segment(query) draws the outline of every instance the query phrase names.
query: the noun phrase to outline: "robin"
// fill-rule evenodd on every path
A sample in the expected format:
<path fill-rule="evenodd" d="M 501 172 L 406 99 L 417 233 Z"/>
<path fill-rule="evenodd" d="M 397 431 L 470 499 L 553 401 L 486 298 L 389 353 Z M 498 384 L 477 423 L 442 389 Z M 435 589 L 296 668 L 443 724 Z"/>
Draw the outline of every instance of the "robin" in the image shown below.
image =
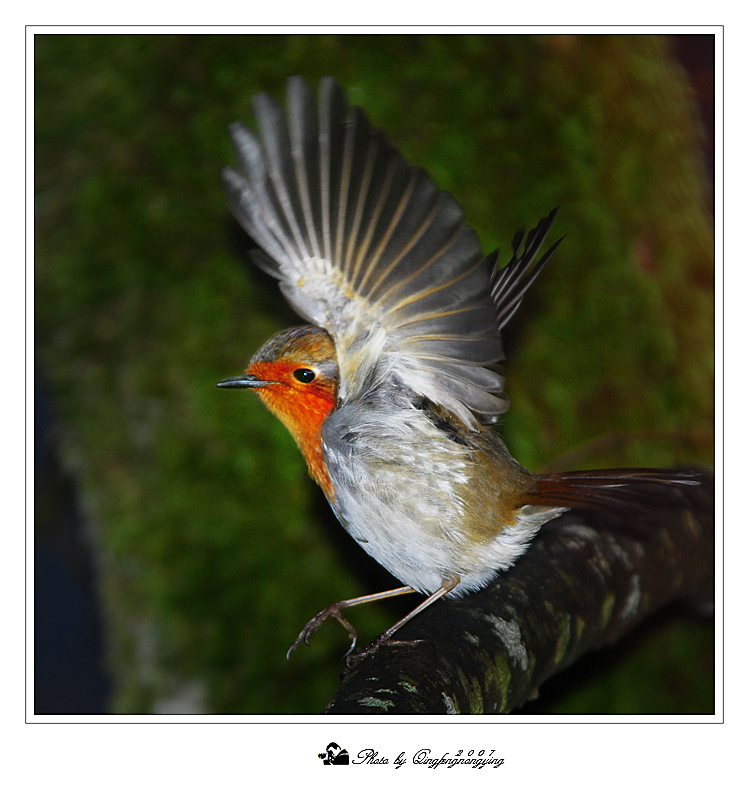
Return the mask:
<path fill-rule="evenodd" d="M 516 235 L 509 264 L 497 271 L 498 252 L 484 257 L 476 233 L 467 225 L 457 200 L 440 190 L 423 170 L 411 167 L 357 108 L 348 109 L 340 86 L 330 77 L 321 81 L 319 107 L 307 82 L 297 76 L 288 81 L 288 115 L 265 93 L 253 97 L 258 137 L 236 122 L 230 130 L 240 167 L 223 170 L 223 181 L 236 218 L 258 246 L 254 260 L 277 279 L 290 305 L 310 324 L 279 332 L 254 354 L 243 376 L 219 382 L 218 387 L 249 389 L 288 427 L 338 519 L 355 540 L 404 585 L 400 588 L 334 603 L 309 621 L 290 648 L 287 656 L 329 617 L 336 617 L 350 634 L 349 658 L 355 652 L 356 630 L 342 613 L 347 607 L 411 592 L 428 595 L 417 607 L 353 657 L 360 658 L 387 643 L 404 624 L 441 597 L 457 597 L 481 589 L 516 562 L 545 523 L 574 507 L 625 509 L 629 491 L 644 483 L 693 484 L 690 473 L 631 469 L 533 475 L 515 460 L 492 428 L 508 407 L 500 365 L 503 353 L 500 334 L 559 242 L 536 261 L 557 210 L 546 216 L 528 236 Z"/>

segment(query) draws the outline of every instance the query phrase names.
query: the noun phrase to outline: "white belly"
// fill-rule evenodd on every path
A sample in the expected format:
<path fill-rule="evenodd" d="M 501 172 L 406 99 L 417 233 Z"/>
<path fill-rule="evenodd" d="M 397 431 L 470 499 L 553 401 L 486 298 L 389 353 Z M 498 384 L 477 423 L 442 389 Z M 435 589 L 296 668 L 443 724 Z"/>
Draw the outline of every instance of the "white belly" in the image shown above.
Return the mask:
<path fill-rule="evenodd" d="M 438 589 L 446 578 L 458 577 L 461 581 L 451 594 L 455 597 L 480 588 L 490 582 L 497 572 L 510 566 L 526 548 L 539 526 L 562 511 L 546 509 L 525 515 L 512 527 L 478 541 L 465 530 L 465 510 L 459 489 L 469 482 L 473 465 L 470 449 L 446 436 L 415 409 L 378 410 L 344 407 L 332 413 L 325 427 L 324 456 L 335 494 L 332 506 L 341 523 L 368 553 L 406 585 L 422 593 L 432 593 Z"/>

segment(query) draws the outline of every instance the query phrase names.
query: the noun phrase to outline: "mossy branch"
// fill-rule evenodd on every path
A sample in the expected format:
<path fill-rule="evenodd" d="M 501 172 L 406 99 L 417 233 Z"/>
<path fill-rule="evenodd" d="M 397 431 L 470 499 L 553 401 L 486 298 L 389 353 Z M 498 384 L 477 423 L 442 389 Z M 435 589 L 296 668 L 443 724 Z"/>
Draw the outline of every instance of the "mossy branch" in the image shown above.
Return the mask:
<path fill-rule="evenodd" d="M 419 645 L 384 647 L 345 676 L 343 685 L 324 711 L 333 714 L 407 714 L 508 713 L 534 697 L 542 683 L 591 650 L 617 641 L 646 617 L 671 602 L 712 603 L 714 590 L 714 475 L 703 469 L 700 486 L 676 488 L 652 487 L 640 497 L 631 514 L 605 517 L 598 512 L 569 512 L 547 524 L 518 563 L 485 590 L 460 600 L 439 602 L 402 629 L 402 639 L 423 639 Z"/>

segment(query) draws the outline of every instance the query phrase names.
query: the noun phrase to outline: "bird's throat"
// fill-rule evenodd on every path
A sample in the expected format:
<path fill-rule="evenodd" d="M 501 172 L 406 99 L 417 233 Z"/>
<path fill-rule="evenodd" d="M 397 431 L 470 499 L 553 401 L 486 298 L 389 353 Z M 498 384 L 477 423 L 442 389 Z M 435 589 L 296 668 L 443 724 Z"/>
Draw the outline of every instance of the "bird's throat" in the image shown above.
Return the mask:
<path fill-rule="evenodd" d="M 321 487 L 330 500 L 334 495 L 330 478 L 323 458 L 322 443 L 322 424 L 335 407 L 335 398 L 324 392 L 304 391 L 280 391 L 275 387 L 256 390 L 260 398 L 268 408 L 287 428 L 294 438 L 306 461 L 310 475 Z"/>

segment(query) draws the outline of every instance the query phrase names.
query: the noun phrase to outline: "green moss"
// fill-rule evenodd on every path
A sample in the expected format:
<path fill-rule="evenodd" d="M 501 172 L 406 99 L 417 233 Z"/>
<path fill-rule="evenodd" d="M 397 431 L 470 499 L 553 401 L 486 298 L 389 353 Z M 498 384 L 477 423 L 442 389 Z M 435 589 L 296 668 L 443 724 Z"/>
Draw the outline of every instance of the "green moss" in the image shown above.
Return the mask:
<path fill-rule="evenodd" d="M 360 699 L 360 705 L 365 707 L 381 709 L 382 711 L 386 711 L 394 706 L 392 701 L 381 700 L 373 697 L 369 697 Z"/>
<path fill-rule="evenodd" d="M 573 447 L 585 446 L 570 466 L 708 460 L 711 454 L 712 362 L 711 230 L 691 101 L 664 39 L 651 36 L 364 36 L 62 35 L 35 36 L 36 332 L 38 356 L 59 417 L 63 461 L 76 480 L 95 539 L 117 691 L 113 710 L 148 713 L 158 701 L 196 682 L 210 711 L 233 713 L 318 712 L 335 690 L 347 641 L 338 626 L 328 626 L 286 664 L 283 654 L 303 623 L 328 602 L 393 585 L 362 557 L 325 510 L 290 437 L 254 399 L 214 390 L 215 381 L 238 373 L 264 338 L 294 320 L 273 285 L 244 265 L 217 175 L 232 158 L 225 126 L 234 119 L 250 120 L 250 96 L 261 89 L 280 94 L 287 74 L 335 75 L 404 153 L 457 195 L 487 248 L 508 247 L 513 233 L 560 204 L 556 233 L 568 237 L 509 331 L 511 413 L 502 426 L 512 450 L 524 464 L 535 469 Z M 377 633 L 396 617 L 395 605 L 355 611 L 362 635 Z"/>
<path fill-rule="evenodd" d="M 607 594 L 604 601 L 601 611 L 600 627 L 605 628 L 611 616 L 616 600 L 616 596 L 613 594 Z"/>
<path fill-rule="evenodd" d="M 566 618 L 564 626 L 560 633 L 559 637 L 557 641 L 555 656 L 555 661 L 558 665 L 564 658 L 572 638 L 572 636 L 569 618 Z"/>

